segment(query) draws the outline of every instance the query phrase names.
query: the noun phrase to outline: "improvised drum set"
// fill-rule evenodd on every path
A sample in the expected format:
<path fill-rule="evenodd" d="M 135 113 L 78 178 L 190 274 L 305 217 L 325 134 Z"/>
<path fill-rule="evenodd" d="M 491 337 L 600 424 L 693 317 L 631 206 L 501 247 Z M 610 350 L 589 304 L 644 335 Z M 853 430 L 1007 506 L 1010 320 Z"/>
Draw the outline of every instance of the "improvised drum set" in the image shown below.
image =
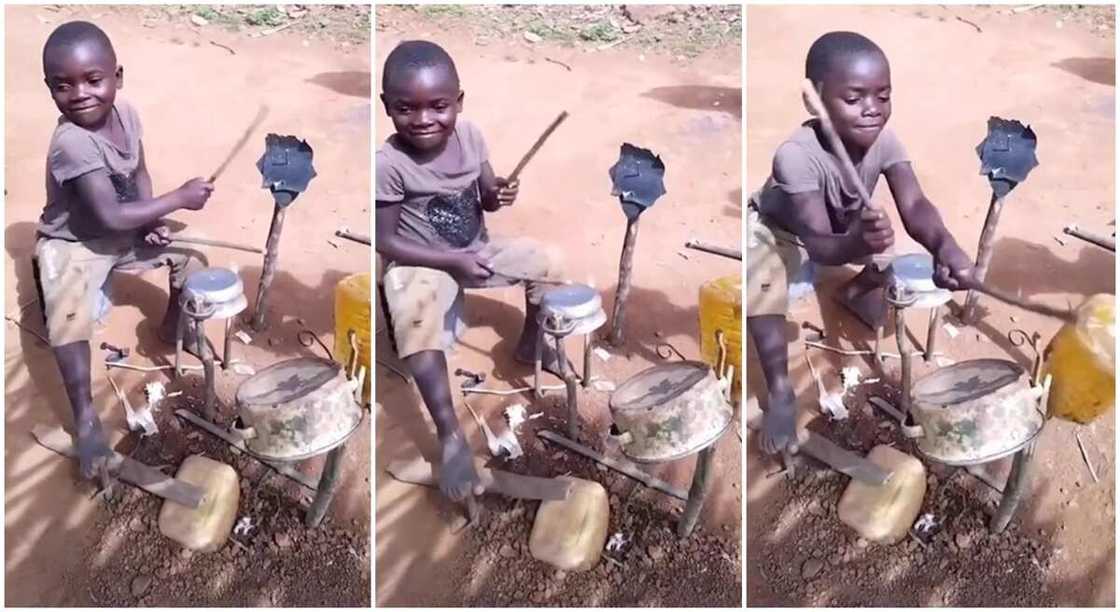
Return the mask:
<path fill-rule="evenodd" d="M 680 460 L 698 454 L 689 493 L 674 495 L 687 501 L 678 529 L 679 537 L 687 537 L 694 529 L 708 489 L 708 481 L 717 441 L 730 429 L 733 419 L 730 391 L 732 376 L 726 372 L 726 350 L 722 350 L 716 368 L 700 361 L 681 361 L 654 366 L 636 374 L 619 385 L 610 397 L 611 434 L 627 457 L 637 463 L 654 464 Z M 544 345 L 549 338 L 554 346 L 567 394 L 567 441 L 546 437 L 586 456 L 590 451 L 577 444 L 579 421 L 576 375 L 564 352 L 564 339 L 570 335 L 583 335 L 582 385 L 587 388 L 592 383 L 590 335 L 607 321 L 600 296 L 594 288 L 579 283 L 553 287 L 543 295 L 540 306 L 534 385 L 537 396 L 544 395 L 540 380 Z"/>
<path fill-rule="evenodd" d="M 1030 377 L 1019 364 L 1003 359 L 973 359 L 940 368 L 912 383 L 911 353 L 903 314 L 907 308 L 932 308 L 924 353 L 926 361 L 932 359 L 937 330 L 941 321 L 942 308 L 951 298 L 950 292 L 933 284 L 933 258 L 926 253 L 896 257 L 887 268 L 888 282 L 886 300 L 895 320 L 895 332 L 901 364 L 903 435 L 916 440 L 917 450 L 929 460 L 952 466 L 973 466 L 1015 455 L 1010 476 L 1002 492 L 1002 500 L 991 525 L 992 531 L 999 532 L 1006 527 L 1022 496 L 1033 445 L 1047 419 L 1046 407 L 1050 389 L 1050 377 L 1039 378 L 1041 356 L 1037 355 Z M 875 350 L 877 360 L 883 359 L 880 347 L 884 329 L 879 326 Z"/>
<path fill-rule="evenodd" d="M 240 384 L 236 393 L 237 419 L 228 431 L 244 451 L 267 463 L 294 463 L 327 453 L 326 464 L 315 488 L 316 496 L 305 520 L 312 528 L 320 523 L 333 496 L 340 464 L 340 455 L 346 441 L 358 430 L 364 415 L 361 403 L 362 375 L 355 376 L 357 354 L 355 350 L 346 371 L 339 363 L 315 357 L 300 357 L 276 363 L 252 375 Z M 221 363 L 223 370 L 232 366 L 231 331 L 233 319 L 245 310 L 247 303 L 241 278 L 233 270 L 212 267 L 195 272 L 188 277 L 180 298 L 182 313 L 176 341 L 175 372 L 182 375 L 181 359 L 188 329 L 204 364 L 206 400 L 203 414 L 211 423 L 217 418 L 214 357 L 206 341 L 204 323 L 212 319 L 225 321 L 224 347 Z"/>

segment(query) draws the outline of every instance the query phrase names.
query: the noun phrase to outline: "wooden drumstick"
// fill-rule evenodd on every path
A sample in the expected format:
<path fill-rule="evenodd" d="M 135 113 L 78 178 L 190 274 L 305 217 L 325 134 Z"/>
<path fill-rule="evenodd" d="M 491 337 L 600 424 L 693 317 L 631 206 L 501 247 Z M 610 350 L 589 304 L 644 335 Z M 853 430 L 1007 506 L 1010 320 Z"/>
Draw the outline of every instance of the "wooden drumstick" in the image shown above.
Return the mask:
<path fill-rule="evenodd" d="M 558 116 L 541 135 L 527 153 L 521 159 L 515 168 L 506 179 L 510 183 L 515 182 L 521 172 L 527 164 L 543 145 L 559 125 L 568 117 L 568 111 L 562 111 Z"/>
<path fill-rule="evenodd" d="M 233 159 L 247 143 L 249 138 L 260 125 L 268 115 L 269 110 L 266 105 L 262 105 L 258 111 L 256 117 L 237 142 L 229 154 L 215 172 L 210 177 L 209 182 L 214 183 L 219 176 L 224 172 Z"/>

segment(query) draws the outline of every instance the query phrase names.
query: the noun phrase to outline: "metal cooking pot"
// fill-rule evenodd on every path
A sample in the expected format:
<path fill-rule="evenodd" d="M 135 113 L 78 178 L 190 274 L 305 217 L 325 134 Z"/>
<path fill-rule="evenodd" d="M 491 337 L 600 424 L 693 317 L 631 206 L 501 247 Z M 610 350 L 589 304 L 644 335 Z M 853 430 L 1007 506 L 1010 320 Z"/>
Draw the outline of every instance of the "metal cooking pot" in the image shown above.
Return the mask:
<path fill-rule="evenodd" d="M 203 313 L 208 315 L 203 318 L 226 319 L 231 318 L 244 310 L 247 305 L 242 279 L 236 273 L 229 269 L 217 267 L 209 267 L 190 274 L 184 284 L 180 298 L 181 305 L 192 301 L 202 307 Z"/>
<path fill-rule="evenodd" d="M 611 396 L 610 407 L 613 423 L 612 432 L 621 444 L 624 454 L 638 462 L 662 462 L 682 458 L 699 451 L 716 442 L 732 423 L 732 408 L 726 397 L 729 380 L 718 380 L 710 366 L 699 361 L 682 361 L 652 367 L 641 372 L 622 383 Z"/>
<path fill-rule="evenodd" d="M 581 335 L 588 334 L 602 326 L 607 320 L 598 291 L 589 286 L 580 284 L 566 284 L 551 288 L 542 295 L 540 306 L 540 315 L 543 321 L 547 321 L 550 329 L 562 330 L 570 334 Z"/>
<path fill-rule="evenodd" d="M 893 283 L 901 292 L 903 299 L 908 300 L 912 297 L 915 301 L 907 306 L 922 308 L 931 308 L 945 304 L 953 298 L 950 291 L 937 287 L 933 280 L 933 257 L 927 253 L 900 255 L 892 260 L 887 270 Z"/>
<path fill-rule="evenodd" d="M 1041 431 L 1045 422 L 1044 406 L 1049 388 L 1049 380 L 1042 386 L 1032 387 L 1025 378 L 1023 368 L 1011 361 L 996 359 L 978 359 L 959 363 L 938 370 L 917 381 L 912 390 L 911 414 L 918 427 L 909 436 L 918 438 L 917 447 L 922 454 L 931 460 L 950 465 L 971 465 L 989 462 L 1016 452 L 1034 440 Z"/>
<path fill-rule="evenodd" d="M 246 380 L 239 386 L 236 395 L 239 418 L 245 428 L 235 428 L 235 432 L 243 438 L 249 451 L 262 458 L 279 461 L 298 461 L 326 452 L 343 443 L 356 431 L 363 417 L 363 411 L 354 398 L 357 381 L 348 380 L 338 364 L 321 358 L 308 357 L 289 360 L 272 365 Z"/>

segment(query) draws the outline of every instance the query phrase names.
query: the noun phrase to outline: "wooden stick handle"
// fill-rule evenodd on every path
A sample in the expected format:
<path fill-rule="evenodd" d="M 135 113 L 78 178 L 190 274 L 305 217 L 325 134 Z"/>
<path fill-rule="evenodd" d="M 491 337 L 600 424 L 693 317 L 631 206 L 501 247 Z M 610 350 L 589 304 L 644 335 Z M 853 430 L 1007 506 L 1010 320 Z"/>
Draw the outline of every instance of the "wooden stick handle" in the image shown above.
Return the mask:
<path fill-rule="evenodd" d="M 689 240 L 683 245 L 687 248 L 725 257 L 742 261 L 742 250 L 734 249 L 709 244 L 698 240 Z"/>
<path fill-rule="evenodd" d="M 514 182 L 524 168 L 560 124 L 568 117 L 568 111 L 562 111 L 541 135 L 527 153 L 521 159 L 515 168 L 506 179 L 510 182 Z"/>
<path fill-rule="evenodd" d="M 231 249 L 260 254 L 264 252 L 260 249 L 255 247 L 230 242 L 180 235 L 171 235 L 170 238 L 172 242 L 187 244 L 193 244 Z"/>
<path fill-rule="evenodd" d="M 876 207 L 872 204 L 870 195 L 866 187 L 860 178 L 849 155 L 833 125 L 827 110 L 822 101 L 817 90 L 810 79 L 805 79 L 802 84 L 802 92 L 811 109 L 819 119 L 833 152 L 840 158 L 842 167 L 848 179 L 856 188 L 865 206 L 876 211 Z"/>

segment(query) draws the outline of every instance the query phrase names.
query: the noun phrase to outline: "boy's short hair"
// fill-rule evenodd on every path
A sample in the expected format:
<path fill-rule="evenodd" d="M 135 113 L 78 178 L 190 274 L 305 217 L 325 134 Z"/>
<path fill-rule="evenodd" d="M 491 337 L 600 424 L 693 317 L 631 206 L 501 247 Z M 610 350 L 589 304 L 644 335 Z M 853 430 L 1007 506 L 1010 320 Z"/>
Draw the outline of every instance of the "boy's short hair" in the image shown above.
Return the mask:
<path fill-rule="evenodd" d="M 858 33 L 846 31 L 833 31 L 825 34 L 818 38 L 810 47 L 806 60 L 805 76 L 815 84 L 821 83 L 834 65 L 835 61 L 841 58 L 864 54 L 876 54 L 880 56 L 886 61 L 886 57 L 881 48 L 868 38 Z"/>
<path fill-rule="evenodd" d="M 43 48 L 44 67 L 48 52 L 55 49 L 76 46 L 83 43 L 91 42 L 105 48 L 116 63 L 116 54 L 110 39 L 104 31 L 94 24 L 86 21 L 71 21 L 58 26 L 49 36 Z"/>
<path fill-rule="evenodd" d="M 459 79 L 455 65 L 449 54 L 440 46 L 429 41 L 418 40 L 400 42 L 390 53 L 386 59 L 383 71 L 382 86 L 383 91 L 388 90 L 391 84 L 405 71 L 428 67 L 435 67 L 446 68 L 458 88 Z"/>

